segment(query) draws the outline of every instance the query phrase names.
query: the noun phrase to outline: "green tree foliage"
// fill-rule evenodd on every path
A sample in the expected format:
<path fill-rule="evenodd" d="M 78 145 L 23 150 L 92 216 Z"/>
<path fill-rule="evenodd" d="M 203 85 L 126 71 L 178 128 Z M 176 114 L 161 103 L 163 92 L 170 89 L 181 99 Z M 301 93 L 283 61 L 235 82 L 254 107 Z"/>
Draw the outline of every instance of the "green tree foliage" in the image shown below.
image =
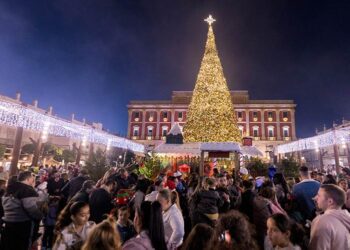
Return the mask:
<path fill-rule="evenodd" d="M 250 176 L 251 174 L 254 178 L 258 176 L 267 176 L 268 174 L 268 164 L 263 162 L 262 161 L 262 160 L 256 157 L 252 157 L 246 164 L 246 168 L 249 170 Z"/>
<path fill-rule="evenodd" d="M 216 46 L 212 25 L 209 25 L 207 40 L 203 57 L 190 104 L 188 108 L 186 124 L 184 126 L 184 138 L 185 142 L 241 142 L 242 138 L 237 123 L 230 94 Z"/>
<path fill-rule="evenodd" d="M 288 159 L 283 159 L 279 165 L 283 172 L 286 177 L 298 177 L 299 174 L 298 173 L 299 170 L 298 170 L 300 166 L 299 165 L 295 160 L 296 159 L 290 158 L 286 158 Z"/>
<path fill-rule="evenodd" d="M 26 144 L 22 147 L 21 152 L 23 154 L 33 154 L 35 150 L 35 145 L 32 143 L 28 144 Z"/>
<path fill-rule="evenodd" d="M 143 165 L 139 167 L 139 174 L 141 174 L 150 179 L 155 179 L 164 168 L 162 165 L 161 160 L 157 157 L 151 157 L 147 159 L 146 159 Z"/>
<path fill-rule="evenodd" d="M 64 160 L 65 163 L 74 162 L 75 162 L 76 156 L 76 151 L 74 150 L 64 149 L 60 148 L 56 148 L 54 152 L 53 159 L 59 162 L 62 162 Z"/>
<path fill-rule="evenodd" d="M 107 162 L 105 153 L 103 150 L 99 149 L 97 149 L 91 156 L 91 158 L 86 162 L 86 166 L 85 167 L 92 179 L 96 181 L 100 179 L 109 168 L 109 166 L 107 166 Z"/>
<path fill-rule="evenodd" d="M 75 162 L 76 157 L 77 153 L 75 150 L 73 150 L 65 149 L 64 151 L 63 149 L 62 156 L 63 158 L 66 163 L 71 162 Z"/>
<path fill-rule="evenodd" d="M 129 150 L 126 152 L 125 162 L 125 166 L 126 165 L 130 164 L 135 157 L 135 155 L 133 151 Z"/>
<path fill-rule="evenodd" d="M 43 143 L 42 150 L 42 155 L 43 157 L 47 157 L 54 156 L 55 155 L 57 150 L 58 150 L 58 147 L 54 145 L 49 143 L 45 143 L 44 145 Z"/>

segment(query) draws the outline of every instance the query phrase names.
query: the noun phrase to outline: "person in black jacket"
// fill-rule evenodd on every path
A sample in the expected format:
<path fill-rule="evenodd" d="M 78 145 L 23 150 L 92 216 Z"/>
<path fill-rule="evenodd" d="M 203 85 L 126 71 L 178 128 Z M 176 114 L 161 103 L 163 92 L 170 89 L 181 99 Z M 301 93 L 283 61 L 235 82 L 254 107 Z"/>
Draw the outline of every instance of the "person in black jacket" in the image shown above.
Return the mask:
<path fill-rule="evenodd" d="M 90 209 L 90 220 L 95 222 L 97 224 L 101 222 L 106 214 L 109 214 L 113 207 L 112 200 L 112 195 L 116 186 L 116 184 L 114 178 L 110 178 L 103 184 L 102 184 L 101 188 L 96 189 L 91 193 L 89 201 Z"/>
<path fill-rule="evenodd" d="M 1 228 L 3 223 L 2 222 L 2 218 L 4 215 L 4 210 L 2 205 L 1 200 L 5 193 L 6 189 L 6 180 L 1 178 L 0 176 L 0 228 Z"/>
<path fill-rule="evenodd" d="M 216 178 L 217 178 L 217 186 L 216 190 L 217 190 L 221 198 L 224 202 L 224 204 L 223 205 L 219 207 L 219 213 L 225 213 L 229 211 L 231 206 L 230 200 L 231 201 L 228 188 L 228 182 L 226 176 L 222 174 L 218 174 Z"/>
<path fill-rule="evenodd" d="M 61 177 L 60 179 L 60 174 L 56 172 L 47 182 L 47 191 L 50 196 L 60 196 L 61 194 L 61 189 L 62 189 L 64 185 L 64 181 Z"/>
<path fill-rule="evenodd" d="M 134 182 L 133 178 L 131 177 L 130 176 L 128 172 L 125 168 L 122 168 L 118 171 L 120 172 L 116 175 L 115 176 L 115 181 L 117 182 L 117 186 L 118 190 L 121 189 L 129 189 Z"/>
<path fill-rule="evenodd" d="M 208 177 L 203 180 L 203 188 L 199 191 L 193 194 L 192 201 L 194 205 L 192 216 L 192 228 L 198 223 L 204 223 L 213 226 L 215 222 L 219 217 L 219 208 L 225 203 L 220 197 L 218 193 L 215 189 L 216 185 L 216 179 Z"/>
<path fill-rule="evenodd" d="M 77 177 L 73 177 L 62 189 L 62 192 L 63 194 L 68 193 L 68 201 L 81 189 L 83 184 L 89 177 L 86 170 L 82 169 L 81 169 L 79 174 Z"/>
<path fill-rule="evenodd" d="M 240 211 L 248 216 L 250 222 L 253 222 L 253 205 L 254 199 L 256 195 L 254 191 L 254 184 L 252 180 L 244 180 L 242 184 L 243 184 L 243 190 L 241 200 L 242 198 L 241 203 L 239 209 Z"/>
<path fill-rule="evenodd" d="M 71 200 L 71 202 L 75 202 L 80 201 L 87 203 L 89 203 L 89 197 L 91 193 L 92 193 L 95 188 L 95 182 L 92 180 L 86 180 L 83 184 L 82 188 L 81 189 Z"/>
<path fill-rule="evenodd" d="M 26 171 L 19 174 L 17 182 L 13 182 L 8 186 L 5 194 L 2 200 L 2 204 L 4 209 L 4 215 L 3 220 L 5 223 L 5 227 L 2 236 L 2 249 L 7 250 L 28 250 L 32 243 L 32 239 L 34 223 L 40 220 L 44 215 L 38 207 L 38 195 L 34 188 L 35 178 L 30 171 Z"/>

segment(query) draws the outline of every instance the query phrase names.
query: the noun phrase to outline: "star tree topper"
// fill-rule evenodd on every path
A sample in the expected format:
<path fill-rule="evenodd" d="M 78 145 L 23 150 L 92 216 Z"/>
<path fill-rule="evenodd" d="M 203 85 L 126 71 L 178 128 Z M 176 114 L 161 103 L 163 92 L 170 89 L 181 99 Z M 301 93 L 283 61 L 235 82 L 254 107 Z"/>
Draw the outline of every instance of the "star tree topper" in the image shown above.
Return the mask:
<path fill-rule="evenodd" d="M 210 26 L 213 22 L 217 21 L 211 16 L 213 15 L 209 15 L 208 18 L 204 19 L 204 21 L 206 21 Z"/>

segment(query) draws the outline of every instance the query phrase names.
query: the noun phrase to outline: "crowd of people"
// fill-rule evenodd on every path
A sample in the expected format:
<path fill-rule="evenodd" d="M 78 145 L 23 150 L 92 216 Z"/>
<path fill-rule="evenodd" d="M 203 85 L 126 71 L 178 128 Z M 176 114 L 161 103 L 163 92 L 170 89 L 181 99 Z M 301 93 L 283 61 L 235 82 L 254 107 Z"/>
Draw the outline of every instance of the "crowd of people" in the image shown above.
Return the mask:
<path fill-rule="evenodd" d="M 350 201 L 349 176 L 344 174 L 342 178 L 313 171 L 304 166 L 299 168 L 299 178 L 286 178 L 279 170 L 268 176 L 255 178 L 244 176 L 237 176 L 222 169 L 215 169 L 213 176 L 200 177 L 197 173 L 184 174 L 179 171 L 160 173 L 154 181 L 121 168 L 110 168 L 99 181 L 92 180 L 84 168 L 69 166 L 52 167 L 42 166 L 36 174 L 29 170 L 20 172 L 18 175 L 0 179 L 0 193 L 2 200 L 0 208 L 0 222 L 1 226 L 0 249 L 8 250 L 47 249 L 81 249 L 85 250 L 110 249 L 136 250 L 151 249 L 159 250 L 234 249 L 280 249 L 290 250 L 309 249 L 313 250 L 326 249 L 350 249 Z"/>

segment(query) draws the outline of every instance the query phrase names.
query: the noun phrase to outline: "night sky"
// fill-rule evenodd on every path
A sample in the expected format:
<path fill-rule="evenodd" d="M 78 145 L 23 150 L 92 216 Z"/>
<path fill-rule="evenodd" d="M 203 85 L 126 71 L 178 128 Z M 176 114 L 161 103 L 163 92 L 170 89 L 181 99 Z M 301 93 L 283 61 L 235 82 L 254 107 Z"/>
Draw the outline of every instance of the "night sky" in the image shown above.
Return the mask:
<path fill-rule="evenodd" d="M 316 127 L 322 129 L 324 122 L 329 128 L 333 121 L 340 122 L 343 117 L 350 120 L 350 1 L 310 1 L 292 0 L 288 1 L 212 0 L 170 0 L 127 0 L 121 1 L 113 0 L 57 0 L 6 0 L 0 2 L 0 94 L 14 97 L 16 91 L 21 91 L 24 102 L 30 103 L 35 99 L 39 99 L 39 106 L 45 108 L 51 105 L 59 116 L 69 118 L 71 113 L 76 113 L 76 119 L 102 122 L 107 129 L 125 135 L 127 126 L 127 103 L 132 100 L 170 99 L 172 90 L 193 90 L 203 53 L 208 26 L 203 20 L 210 14 L 218 21 L 213 24 L 218 49 L 229 88 L 235 90 L 248 90 L 252 99 L 294 99 L 297 105 L 296 118 L 298 138 L 313 135 Z"/>

